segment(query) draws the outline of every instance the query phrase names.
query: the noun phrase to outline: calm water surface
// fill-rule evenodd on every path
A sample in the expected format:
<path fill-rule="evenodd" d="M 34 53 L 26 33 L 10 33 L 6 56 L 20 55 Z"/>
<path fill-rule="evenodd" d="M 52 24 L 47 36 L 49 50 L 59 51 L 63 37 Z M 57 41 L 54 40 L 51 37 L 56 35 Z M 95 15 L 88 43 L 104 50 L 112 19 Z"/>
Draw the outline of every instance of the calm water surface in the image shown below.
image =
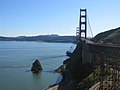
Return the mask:
<path fill-rule="evenodd" d="M 73 51 L 75 46 L 75 44 L 69 43 L 52 43 L 34 42 L 0 42 L 0 90 L 43 90 L 48 86 L 55 83 L 59 75 L 51 72 L 53 70 L 62 64 L 63 60 L 67 59 L 66 58 L 65 54 L 67 50 L 72 51 Z M 41 63 L 44 70 L 40 73 L 38 74 L 34 74 L 30 71 L 32 63 L 36 60 L 34 59 L 39 59 Z"/>

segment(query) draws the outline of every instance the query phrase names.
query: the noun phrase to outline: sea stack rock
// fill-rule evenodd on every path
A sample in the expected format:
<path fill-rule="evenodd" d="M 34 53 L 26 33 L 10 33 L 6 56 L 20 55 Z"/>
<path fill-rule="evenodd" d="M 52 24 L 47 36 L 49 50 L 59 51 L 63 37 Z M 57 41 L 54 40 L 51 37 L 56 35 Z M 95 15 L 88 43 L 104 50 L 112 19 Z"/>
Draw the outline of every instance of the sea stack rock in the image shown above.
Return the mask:
<path fill-rule="evenodd" d="M 36 59 L 36 60 L 32 65 L 31 71 L 34 73 L 37 73 L 41 71 L 42 70 L 43 70 L 40 63 L 38 59 Z"/>

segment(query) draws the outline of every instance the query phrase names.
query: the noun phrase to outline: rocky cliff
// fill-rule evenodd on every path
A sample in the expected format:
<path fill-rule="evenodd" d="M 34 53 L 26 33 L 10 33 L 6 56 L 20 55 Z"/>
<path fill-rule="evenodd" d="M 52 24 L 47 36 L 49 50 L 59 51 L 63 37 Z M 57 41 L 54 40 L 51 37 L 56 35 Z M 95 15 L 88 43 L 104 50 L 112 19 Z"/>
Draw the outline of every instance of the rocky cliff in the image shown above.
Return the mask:
<path fill-rule="evenodd" d="M 63 66 L 62 66 L 61 70 L 59 70 L 60 68 L 57 70 L 60 71 L 63 77 L 63 78 L 59 84 L 60 85 L 56 88 L 58 89 L 47 89 L 50 90 L 79 90 L 80 88 L 80 86 L 79 86 L 82 81 L 88 76 L 91 74 L 92 70 L 92 65 L 90 63 L 82 64 L 82 44 L 78 44 L 76 48 L 72 54 L 71 54 L 69 59 L 68 59 L 63 62 Z M 64 70 L 63 68 L 64 66 Z"/>
<path fill-rule="evenodd" d="M 82 46 L 83 48 L 82 44 L 77 44 L 77 46 L 70 58 L 64 61 L 63 64 L 66 64 L 66 72 L 65 70 L 62 74 L 63 76 L 63 80 L 61 82 L 58 90 L 79 90 L 80 88 L 79 89 L 79 85 L 88 75 L 89 77 L 89 75 L 92 71 L 92 65 L 90 63 L 82 64 Z"/>

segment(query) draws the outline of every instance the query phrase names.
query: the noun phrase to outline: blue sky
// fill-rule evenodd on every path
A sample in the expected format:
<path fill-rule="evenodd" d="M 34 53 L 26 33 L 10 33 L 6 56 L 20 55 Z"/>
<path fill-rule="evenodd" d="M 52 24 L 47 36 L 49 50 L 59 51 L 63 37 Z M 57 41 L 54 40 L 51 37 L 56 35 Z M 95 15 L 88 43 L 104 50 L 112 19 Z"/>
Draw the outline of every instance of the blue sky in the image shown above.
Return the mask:
<path fill-rule="evenodd" d="M 17 36 L 24 35 L 28 36 L 35 35 L 50 34 L 69 35 L 75 35 L 76 27 L 78 27 L 79 23 L 79 9 L 82 8 L 87 8 L 88 13 L 88 17 L 90 21 L 90 24 L 92 29 L 93 35 L 96 35 L 97 33 L 105 31 L 111 29 L 116 28 L 120 26 L 120 10 L 119 12 L 120 6 L 120 0 L 0 0 L 0 36 Z M 88 26 L 88 32 L 87 36 L 91 36 L 90 31 Z"/>

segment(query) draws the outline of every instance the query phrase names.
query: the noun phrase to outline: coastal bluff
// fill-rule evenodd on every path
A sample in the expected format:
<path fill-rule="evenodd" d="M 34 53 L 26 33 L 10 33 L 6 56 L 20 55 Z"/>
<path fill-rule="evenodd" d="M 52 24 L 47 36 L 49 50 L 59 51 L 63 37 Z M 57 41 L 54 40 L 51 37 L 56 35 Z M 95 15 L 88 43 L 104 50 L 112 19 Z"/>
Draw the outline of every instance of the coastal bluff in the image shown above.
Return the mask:
<path fill-rule="evenodd" d="M 54 71 L 58 72 L 56 71 L 60 72 L 63 78 L 62 78 L 61 82 L 56 85 L 54 85 L 51 87 L 50 87 L 47 89 L 45 90 L 78 90 L 80 89 L 79 86 L 80 88 L 79 84 L 88 76 L 92 73 L 92 65 L 89 63 L 82 64 L 82 53 L 81 55 L 82 51 L 82 46 L 83 48 L 82 44 L 77 44 L 77 46 L 73 52 L 68 59 L 67 59 L 63 61 L 63 65 L 59 67 L 59 68 Z M 61 67 L 61 71 L 60 69 Z"/>
<path fill-rule="evenodd" d="M 57 88 L 56 87 L 55 89 L 56 85 L 52 87 L 51 87 L 46 90 L 89 90 L 95 83 L 96 82 L 93 74 L 93 62 L 83 63 L 84 62 L 90 59 L 90 58 L 85 58 L 83 59 L 82 57 L 84 53 L 84 52 L 81 51 L 84 49 L 85 45 L 82 43 L 78 43 L 76 48 L 75 49 L 72 54 L 68 55 L 69 57 L 70 55 L 70 58 L 65 60 L 62 65 L 66 67 L 63 70 L 63 72 L 61 72 L 62 68 L 61 70 L 58 69 L 59 72 L 60 70 L 62 77 L 63 75 L 63 77 L 60 83 L 58 83 Z M 93 38 L 91 40 L 95 42 L 100 44 L 101 46 L 102 44 L 109 45 L 114 45 L 118 46 L 120 44 L 120 40 L 118 40 L 120 35 L 120 27 L 115 29 L 114 29 L 100 33 Z M 93 60 L 91 57 L 91 62 Z M 111 53 L 112 51 L 110 51 L 110 48 L 109 49 L 109 50 Z M 92 53 L 92 49 L 91 48 L 91 53 Z M 103 50 L 103 51 L 105 50 L 101 49 L 99 50 Z M 87 52 L 89 51 L 87 50 L 86 50 Z M 119 53 L 116 54 L 119 55 Z M 92 55 L 94 54 L 90 54 Z M 114 49 L 113 50 L 114 52 Z"/>

